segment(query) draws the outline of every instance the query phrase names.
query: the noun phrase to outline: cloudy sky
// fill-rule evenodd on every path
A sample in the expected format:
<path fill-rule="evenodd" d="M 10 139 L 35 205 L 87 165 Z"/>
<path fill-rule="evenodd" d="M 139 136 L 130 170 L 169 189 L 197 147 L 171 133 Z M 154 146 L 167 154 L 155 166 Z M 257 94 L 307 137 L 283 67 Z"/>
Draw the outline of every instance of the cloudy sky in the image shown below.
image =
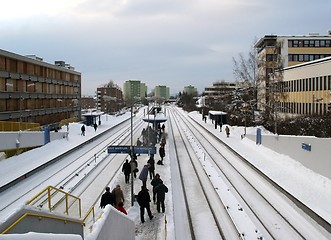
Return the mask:
<path fill-rule="evenodd" d="M 147 84 L 149 93 L 156 85 L 167 85 L 170 89 L 171 94 L 177 93 L 190 84 L 196 86 L 200 93 L 214 82 L 220 80 L 235 81 L 233 74 L 233 57 L 237 58 L 240 53 L 247 54 L 255 40 L 267 34 L 286 35 L 306 35 L 310 33 L 318 33 L 325 36 L 331 28 L 330 13 L 331 1 L 327 0 L 280 0 L 276 1 L 266 0 L 74 0 L 0 0 L 1 5 L 0 24 L 0 48 L 21 55 L 34 54 L 43 58 L 45 62 L 52 63 L 56 60 L 63 60 L 75 67 L 76 70 L 82 73 L 82 95 L 93 95 L 97 87 L 112 80 L 122 88 L 124 80 L 137 79 Z"/>

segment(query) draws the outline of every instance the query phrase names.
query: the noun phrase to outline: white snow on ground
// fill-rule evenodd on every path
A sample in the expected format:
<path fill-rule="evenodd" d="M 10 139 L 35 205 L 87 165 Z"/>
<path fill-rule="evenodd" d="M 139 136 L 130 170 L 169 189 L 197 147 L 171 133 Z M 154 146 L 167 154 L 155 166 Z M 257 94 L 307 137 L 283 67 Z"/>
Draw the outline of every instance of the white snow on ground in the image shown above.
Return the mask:
<path fill-rule="evenodd" d="M 331 222 L 331 207 L 330 203 L 331 195 L 331 180 L 316 173 L 308 169 L 298 162 L 286 156 L 270 150 L 246 138 L 241 139 L 241 135 L 245 132 L 243 127 L 230 126 L 231 134 L 229 138 L 226 138 L 225 133 L 214 128 L 214 124 L 208 121 L 205 124 L 201 119 L 201 115 L 194 111 L 190 115 L 211 131 L 246 158 L 259 169 L 264 172 L 290 192 L 324 217 L 327 221 Z M 11 174 L 22 175 L 26 169 L 42 163 L 77 145 L 114 125 L 119 122 L 130 117 L 129 113 L 118 117 L 108 116 L 106 122 L 106 116 L 102 116 L 102 124 L 95 133 L 93 127 L 87 127 L 86 136 L 82 137 L 80 133 L 81 124 L 75 123 L 70 124 L 69 129 L 69 136 L 68 140 L 58 140 L 41 147 L 11 158 L 0 161 L 0 183 L 3 184 L 7 182 Z M 130 193 L 126 192 L 126 207 L 128 211 L 128 216 L 136 222 L 136 227 L 137 239 L 148 239 L 156 234 L 171 239 L 175 239 L 174 232 L 174 223 L 173 202 L 178 201 L 178 199 L 173 198 L 172 189 L 172 184 L 177 184 L 172 182 L 171 177 L 169 159 L 169 143 L 166 148 L 165 166 L 156 165 L 156 173 L 160 173 L 161 177 L 166 185 L 169 189 L 169 193 L 166 194 L 166 215 L 157 213 L 155 204 L 151 204 L 151 210 L 154 215 L 154 219 L 151 222 L 145 212 L 145 224 L 140 224 L 139 209 L 137 204 L 130 208 Z M 140 186 L 139 180 L 135 179 L 135 192 L 138 193 Z M 247 127 L 247 133 L 256 133 L 256 128 Z M 124 175 L 119 173 L 118 182 L 124 181 Z M 143 157 L 147 162 L 147 156 L 141 156 L 139 161 L 144 162 Z M 211 223 L 205 222 L 201 222 L 201 227 L 205 226 Z M 147 184 L 151 192 L 150 180 Z M 262 134 L 270 134 L 266 130 Z M 66 131 L 64 127 L 62 131 Z M 140 170 L 142 165 L 140 162 Z"/>

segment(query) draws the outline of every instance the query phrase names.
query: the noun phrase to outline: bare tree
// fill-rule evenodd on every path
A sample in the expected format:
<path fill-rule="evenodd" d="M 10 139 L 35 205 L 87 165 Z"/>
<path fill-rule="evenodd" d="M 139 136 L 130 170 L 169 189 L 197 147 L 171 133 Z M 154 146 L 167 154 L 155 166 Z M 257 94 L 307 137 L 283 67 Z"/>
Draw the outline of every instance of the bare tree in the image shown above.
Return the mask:
<path fill-rule="evenodd" d="M 241 94 L 242 96 L 247 95 L 244 98 L 246 103 L 244 104 L 249 104 L 251 108 L 255 110 L 256 108 L 257 97 L 258 83 L 261 81 L 258 81 L 259 76 L 258 71 L 258 56 L 257 49 L 252 45 L 247 57 L 240 53 L 238 59 L 233 58 L 234 67 L 233 69 L 233 73 L 235 77 L 238 82 L 242 83 L 242 88 Z"/>

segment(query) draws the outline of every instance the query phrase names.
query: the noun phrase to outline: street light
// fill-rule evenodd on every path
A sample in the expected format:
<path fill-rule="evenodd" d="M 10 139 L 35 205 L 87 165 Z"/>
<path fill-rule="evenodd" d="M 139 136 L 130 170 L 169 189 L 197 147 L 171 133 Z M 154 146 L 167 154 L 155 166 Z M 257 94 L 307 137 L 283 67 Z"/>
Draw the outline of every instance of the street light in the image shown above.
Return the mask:
<path fill-rule="evenodd" d="M 131 107 L 131 141 L 131 145 L 130 149 L 131 149 L 130 153 L 131 157 L 131 164 L 130 162 L 131 170 L 131 206 L 134 206 L 134 183 L 133 172 L 134 164 L 135 164 L 133 160 L 134 156 L 133 136 L 133 108 L 134 104 L 139 102 L 140 100 L 141 102 L 141 98 L 135 97 L 134 98 L 139 100 L 134 102 L 132 102 Z"/>

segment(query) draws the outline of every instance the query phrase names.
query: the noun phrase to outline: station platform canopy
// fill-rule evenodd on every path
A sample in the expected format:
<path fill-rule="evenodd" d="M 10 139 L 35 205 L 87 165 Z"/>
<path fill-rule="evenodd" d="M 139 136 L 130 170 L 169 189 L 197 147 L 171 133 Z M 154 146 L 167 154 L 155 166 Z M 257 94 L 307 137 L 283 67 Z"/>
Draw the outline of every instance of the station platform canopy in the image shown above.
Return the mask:
<path fill-rule="evenodd" d="M 222 111 L 209 111 L 208 114 L 209 118 L 212 120 L 216 121 L 218 123 L 226 124 L 227 122 L 227 113 Z"/>
<path fill-rule="evenodd" d="M 155 130 L 157 126 L 159 124 L 167 121 L 167 117 L 166 117 L 164 112 L 163 112 L 161 107 L 157 106 L 155 108 L 155 106 L 151 108 L 148 113 L 143 119 L 144 122 L 152 123 Z"/>
<path fill-rule="evenodd" d="M 104 112 L 98 111 L 90 111 L 92 112 L 88 112 L 81 115 L 85 118 L 85 123 L 87 126 L 91 126 L 95 123 L 98 123 L 98 125 L 101 125 L 101 118 L 100 116 L 104 114 Z"/>

